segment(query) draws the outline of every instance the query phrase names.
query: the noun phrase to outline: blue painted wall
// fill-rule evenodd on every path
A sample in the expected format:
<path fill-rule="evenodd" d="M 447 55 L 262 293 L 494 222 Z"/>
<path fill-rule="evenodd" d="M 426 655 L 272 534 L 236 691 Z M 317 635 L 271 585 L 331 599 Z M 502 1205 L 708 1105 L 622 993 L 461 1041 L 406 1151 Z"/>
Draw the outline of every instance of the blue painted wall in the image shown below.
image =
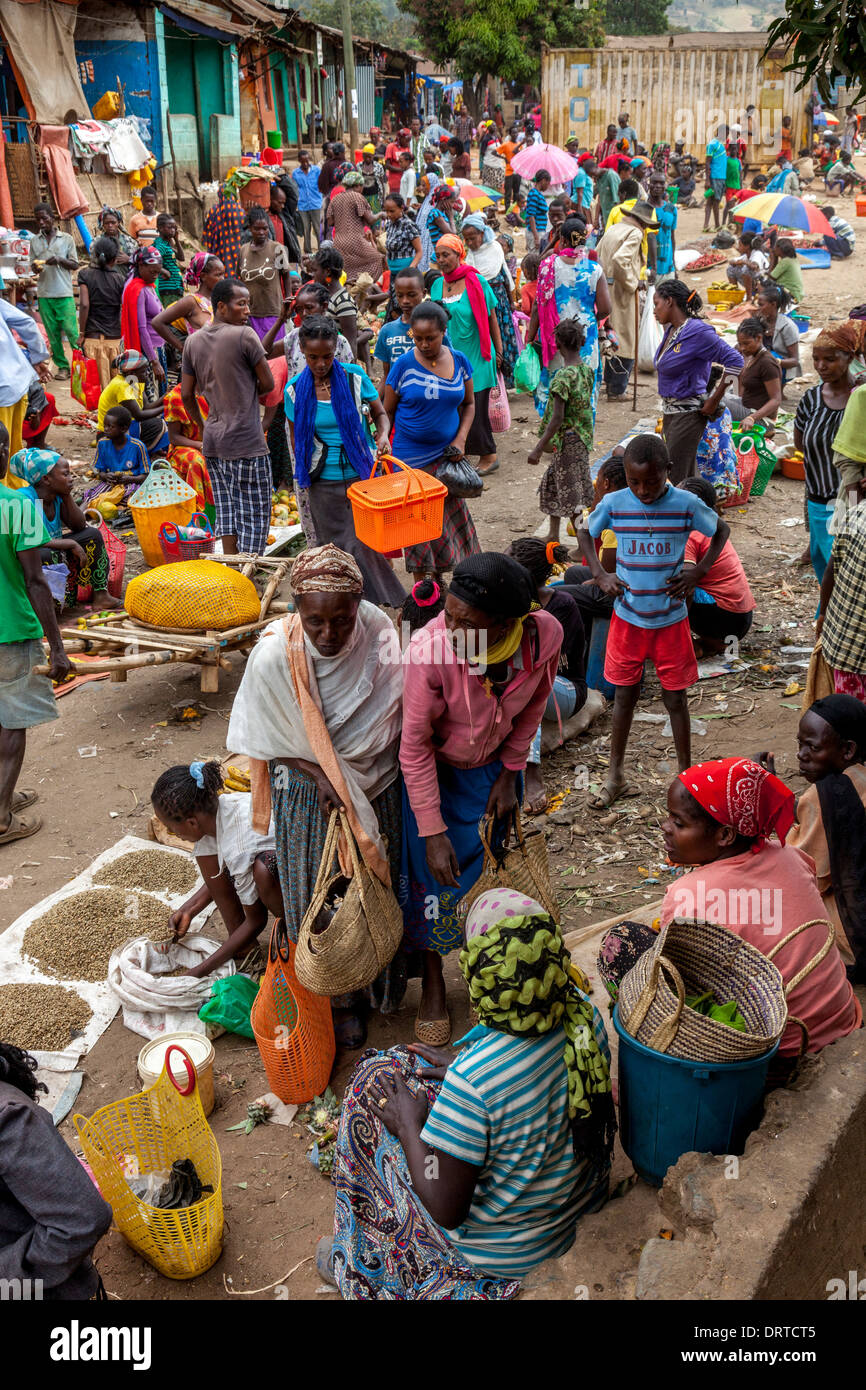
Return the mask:
<path fill-rule="evenodd" d="M 99 6 L 89 6 L 86 14 L 80 14 L 76 26 L 74 45 L 83 91 L 91 108 L 107 90 L 116 88 L 118 76 L 125 89 L 126 113 L 146 121 L 146 132 L 142 130 L 142 137 L 159 161 L 163 159 L 163 142 L 157 45 L 155 39 L 148 40 L 141 12 L 116 4 L 104 4 Z"/>

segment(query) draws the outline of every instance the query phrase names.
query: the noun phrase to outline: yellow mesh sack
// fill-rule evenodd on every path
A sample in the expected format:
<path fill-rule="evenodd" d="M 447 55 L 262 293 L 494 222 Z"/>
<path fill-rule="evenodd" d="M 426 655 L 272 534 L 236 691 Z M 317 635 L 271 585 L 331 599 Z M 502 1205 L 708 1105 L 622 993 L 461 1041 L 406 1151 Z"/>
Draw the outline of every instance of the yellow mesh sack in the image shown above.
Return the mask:
<path fill-rule="evenodd" d="M 124 605 L 129 615 L 153 626 L 166 628 L 226 630 L 259 620 L 260 599 L 251 579 L 219 563 L 202 559 L 165 564 L 133 578 L 127 587 Z"/>

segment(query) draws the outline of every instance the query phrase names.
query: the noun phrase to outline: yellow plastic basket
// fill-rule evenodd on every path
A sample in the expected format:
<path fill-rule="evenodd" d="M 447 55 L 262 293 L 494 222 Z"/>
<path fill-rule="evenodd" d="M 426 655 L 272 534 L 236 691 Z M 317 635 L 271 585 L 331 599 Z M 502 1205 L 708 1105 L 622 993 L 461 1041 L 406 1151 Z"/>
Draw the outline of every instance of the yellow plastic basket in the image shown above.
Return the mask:
<path fill-rule="evenodd" d="M 166 1050 L 164 1067 L 158 1080 L 144 1091 L 104 1106 L 89 1118 L 79 1114 L 72 1117 L 85 1155 L 105 1200 L 111 1205 L 115 1224 L 128 1243 L 161 1273 L 170 1279 L 187 1279 L 203 1274 L 221 1255 L 224 1219 L 221 1189 L 221 1158 L 217 1143 L 205 1117 L 199 1095 L 195 1069 L 187 1052 L 176 1043 Z M 202 1184 L 211 1185 L 214 1191 L 192 1206 L 175 1210 L 154 1208 L 135 1196 L 126 1178 L 171 1168 L 174 1160 L 191 1158 Z M 186 1064 L 188 1080 L 183 1090 L 169 1068 L 172 1052 L 178 1051 Z"/>

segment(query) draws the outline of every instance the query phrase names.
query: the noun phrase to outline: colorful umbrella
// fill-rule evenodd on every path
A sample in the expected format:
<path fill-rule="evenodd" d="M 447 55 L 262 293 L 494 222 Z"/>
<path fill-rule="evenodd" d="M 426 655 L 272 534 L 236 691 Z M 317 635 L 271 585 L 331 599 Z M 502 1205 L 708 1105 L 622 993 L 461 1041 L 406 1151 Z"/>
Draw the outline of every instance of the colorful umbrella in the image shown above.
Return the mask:
<path fill-rule="evenodd" d="M 467 203 L 471 210 L 475 212 L 490 205 L 502 195 L 494 190 L 475 185 L 469 180 L 458 178 L 445 181 L 457 187 L 460 195 Z"/>
<path fill-rule="evenodd" d="M 747 218 L 787 228 L 794 228 L 822 235 L 833 235 L 833 230 L 824 214 L 813 204 L 805 201 L 799 197 L 777 193 L 764 193 L 744 200 L 734 212 L 734 218 L 742 220 Z"/>
<path fill-rule="evenodd" d="M 511 161 L 512 168 L 524 178 L 531 179 L 538 171 L 546 170 L 554 183 L 564 183 L 574 179 L 579 172 L 580 167 L 577 161 L 560 148 L 554 145 L 541 143 L 532 145 L 514 155 Z"/>

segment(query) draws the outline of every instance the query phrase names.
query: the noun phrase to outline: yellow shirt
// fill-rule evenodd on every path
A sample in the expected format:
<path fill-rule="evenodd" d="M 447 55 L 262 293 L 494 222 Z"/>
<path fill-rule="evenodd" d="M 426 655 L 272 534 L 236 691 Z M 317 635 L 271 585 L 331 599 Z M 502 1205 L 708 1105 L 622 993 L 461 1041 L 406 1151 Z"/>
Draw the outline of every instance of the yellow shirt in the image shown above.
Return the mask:
<path fill-rule="evenodd" d="M 626 212 L 631 211 L 638 199 L 629 199 L 624 202 L 613 206 L 608 216 L 605 226 L 605 230 L 620 222 Z M 645 265 L 648 258 L 648 233 L 656 234 L 658 228 L 654 226 L 643 230 L 642 253 Z"/>
<path fill-rule="evenodd" d="M 102 430 L 104 426 L 104 420 L 106 412 L 116 406 L 121 405 L 128 400 L 136 400 L 140 408 L 143 404 L 144 390 L 144 383 L 139 383 L 134 387 L 130 386 L 122 375 L 116 375 L 102 392 L 98 402 L 98 429 Z"/>
<path fill-rule="evenodd" d="M 615 550 L 617 547 L 617 540 L 615 532 L 609 529 L 602 530 L 600 539 L 601 543 L 601 550 L 607 550 L 611 549 Z"/>

